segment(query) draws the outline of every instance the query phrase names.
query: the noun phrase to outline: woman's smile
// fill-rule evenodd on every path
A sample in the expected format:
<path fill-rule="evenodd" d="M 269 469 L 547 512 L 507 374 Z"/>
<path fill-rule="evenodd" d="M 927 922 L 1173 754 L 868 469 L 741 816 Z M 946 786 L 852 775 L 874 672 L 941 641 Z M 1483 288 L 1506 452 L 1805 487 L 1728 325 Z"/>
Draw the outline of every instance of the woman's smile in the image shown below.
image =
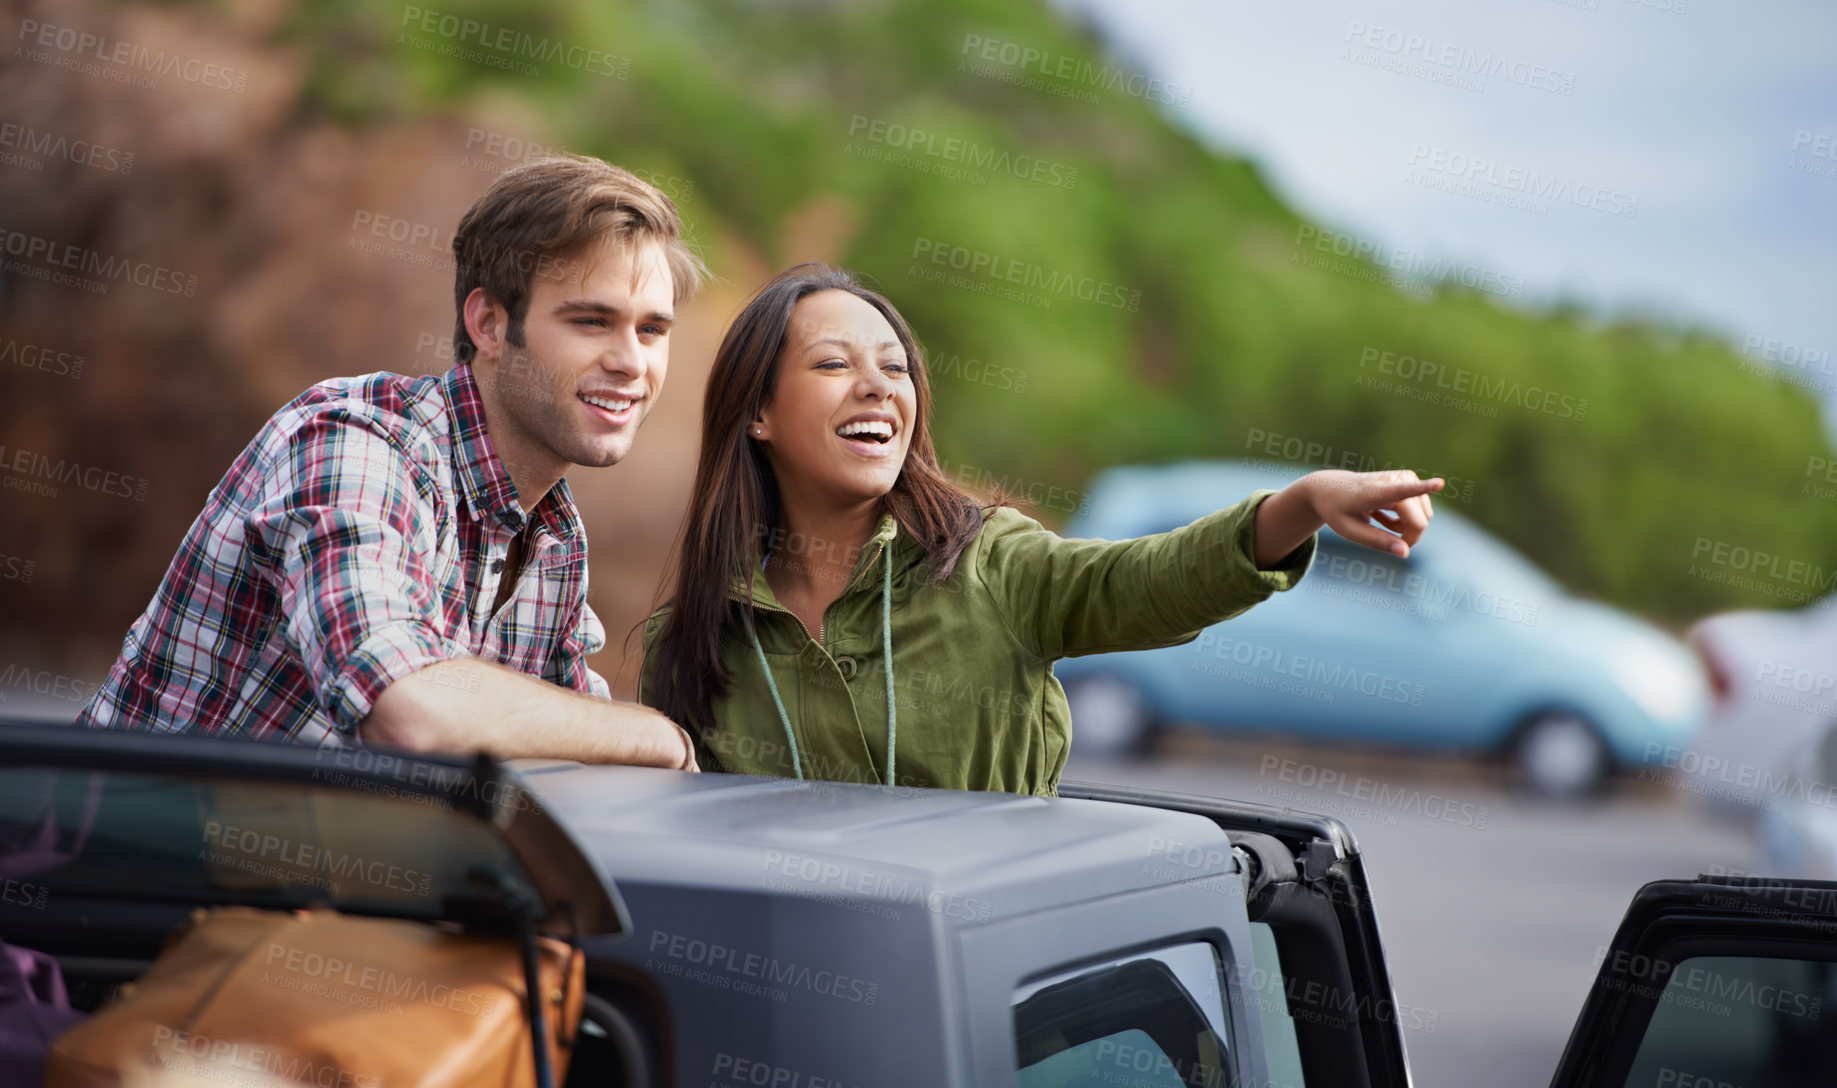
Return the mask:
<path fill-rule="evenodd" d="M 880 459 L 892 456 L 900 450 L 894 439 L 899 432 L 899 419 L 890 413 L 874 411 L 853 414 L 835 429 L 835 433 L 850 452 L 867 458 Z"/>

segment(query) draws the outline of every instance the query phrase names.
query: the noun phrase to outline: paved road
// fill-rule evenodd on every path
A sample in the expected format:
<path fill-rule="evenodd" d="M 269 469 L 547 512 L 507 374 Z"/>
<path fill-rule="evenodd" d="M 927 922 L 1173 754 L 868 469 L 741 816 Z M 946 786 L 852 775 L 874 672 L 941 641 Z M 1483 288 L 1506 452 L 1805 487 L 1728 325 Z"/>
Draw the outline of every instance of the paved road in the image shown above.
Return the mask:
<path fill-rule="evenodd" d="M 1399 1005 L 1433 1013 L 1434 1030 L 1408 1030 L 1405 1038 L 1417 1086 L 1424 1088 L 1528 1088 L 1547 1084 L 1595 973 L 1595 956 L 1611 937 L 1636 889 L 1648 880 L 1754 866 L 1748 834 L 1659 789 L 1630 785 L 1590 804 L 1554 805 L 1519 797 L 1498 776 L 1459 762 L 1379 756 L 1344 750 L 1219 743 L 1179 736 L 1164 743 L 1151 762 L 1071 761 L 1065 776 L 1281 804 L 1337 816 L 1351 827 L 1366 857 Z M 1321 788 L 1329 772 L 1343 776 Z"/>

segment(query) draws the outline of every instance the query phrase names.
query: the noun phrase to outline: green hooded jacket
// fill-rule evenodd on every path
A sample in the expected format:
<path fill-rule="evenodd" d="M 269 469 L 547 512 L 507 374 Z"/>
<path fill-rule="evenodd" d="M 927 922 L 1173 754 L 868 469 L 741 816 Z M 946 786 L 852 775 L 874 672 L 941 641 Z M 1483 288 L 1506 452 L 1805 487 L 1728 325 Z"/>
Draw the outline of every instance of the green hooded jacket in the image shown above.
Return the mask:
<path fill-rule="evenodd" d="M 1071 726 L 1068 703 L 1051 667 L 1060 657 L 1178 645 L 1299 581 L 1312 562 L 1317 544 L 1312 537 L 1271 570 L 1257 570 L 1253 556 L 1255 510 L 1272 491 L 1258 491 L 1242 502 L 1167 533 L 1120 541 L 1065 539 L 1011 508 L 995 508 L 946 581 L 932 587 L 922 549 L 886 515 L 859 555 L 849 587 L 827 608 L 819 642 L 774 596 L 761 569 L 752 584 L 758 638 L 793 730 L 804 778 L 884 783 L 888 730 L 882 634 L 882 565 L 891 547 L 891 636 L 897 721 L 896 785 L 1053 795 L 1066 759 Z M 791 749 L 756 652 L 743 631 L 729 631 L 722 657 L 735 678 L 728 693 L 712 705 L 716 726 L 697 738 L 697 759 L 705 770 L 791 777 L 795 772 Z M 647 621 L 639 699 L 653 704 L 655 663 L 650 654 L 668 606 Z"/>

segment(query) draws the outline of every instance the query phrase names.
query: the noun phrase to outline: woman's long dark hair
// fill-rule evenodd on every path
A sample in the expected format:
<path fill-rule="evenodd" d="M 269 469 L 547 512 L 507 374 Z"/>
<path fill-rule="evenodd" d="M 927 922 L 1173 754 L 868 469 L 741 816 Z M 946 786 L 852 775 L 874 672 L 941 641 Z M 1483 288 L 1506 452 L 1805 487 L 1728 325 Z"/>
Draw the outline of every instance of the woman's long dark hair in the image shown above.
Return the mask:
<path fill-rule="evenodd" d="M 819 291 L 843 290 L 874 306 L 892 326 L 907 356 L 916 402 L 913 431 L 902 470 L 882 504 L 925 551 L 933 583 L 948 579 L 961 553 L 982 528 L 982 513 L 978 501 L 948 480 L 940 469 L 928 428 L 930 393 L 922 352 L 909 326 L 886 298 L 862 285 L 846 269 L 804 263 L 781 272 L 755 294 L 727 330 L 713 362 L 704 399 L 699 461 L 675 570 L 671 610 L 653 646 L 655 706 L 676 721 L 697 732 L 712 726 L 712 702 L 726 693 L 733 678 L 721 660 L 721 642 L 726 631 L 748 632 L 751 622 L 751 572 L 758 569 L 766 538 L 780 528 L 780 496 L 763 447 L 747 438 L 747 426 L 774 397 L 778 359 L 785 347 L 793 308 L 802 299 Z M 730 601 L 730 588 L 738 578 L 748 587 L 745 603 Z"/>

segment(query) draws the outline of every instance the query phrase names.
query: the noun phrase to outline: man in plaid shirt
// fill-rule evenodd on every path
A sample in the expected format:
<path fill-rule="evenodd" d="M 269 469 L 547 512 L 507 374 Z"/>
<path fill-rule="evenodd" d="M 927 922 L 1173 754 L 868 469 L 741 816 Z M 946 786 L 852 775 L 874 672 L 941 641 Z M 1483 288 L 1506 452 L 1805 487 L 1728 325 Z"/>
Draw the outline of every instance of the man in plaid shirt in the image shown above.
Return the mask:
<path fill-rule="evenodd" d="M 609 685 L 585 663 L 605 642 L 603 626 L 586 603 L 588 542 L 563 474 L 570 465 L 609 466 L 623 459 L 665 381 L 674 306 L 698 288 L 705 270 L 681 239 L 681 220 L 670 199 L 633 175 L 598 160 L 569 156 L 527 164 L 502 175 L 465 215 L 455 236 L 456 366 L 439 378 L 380 373 L 319 383 L 282 408 L 263 427 L 206 500 L 149 606 L 128 631 L 121 655 L 78 721 L 93 726 L 287 739 L 321 746 L 377 742 L 417 751 L 490 752 L 501 757 L 553 757 L 695 769 L 687 734 L 664 716 L 638 704 L 611 701 Z"/>

